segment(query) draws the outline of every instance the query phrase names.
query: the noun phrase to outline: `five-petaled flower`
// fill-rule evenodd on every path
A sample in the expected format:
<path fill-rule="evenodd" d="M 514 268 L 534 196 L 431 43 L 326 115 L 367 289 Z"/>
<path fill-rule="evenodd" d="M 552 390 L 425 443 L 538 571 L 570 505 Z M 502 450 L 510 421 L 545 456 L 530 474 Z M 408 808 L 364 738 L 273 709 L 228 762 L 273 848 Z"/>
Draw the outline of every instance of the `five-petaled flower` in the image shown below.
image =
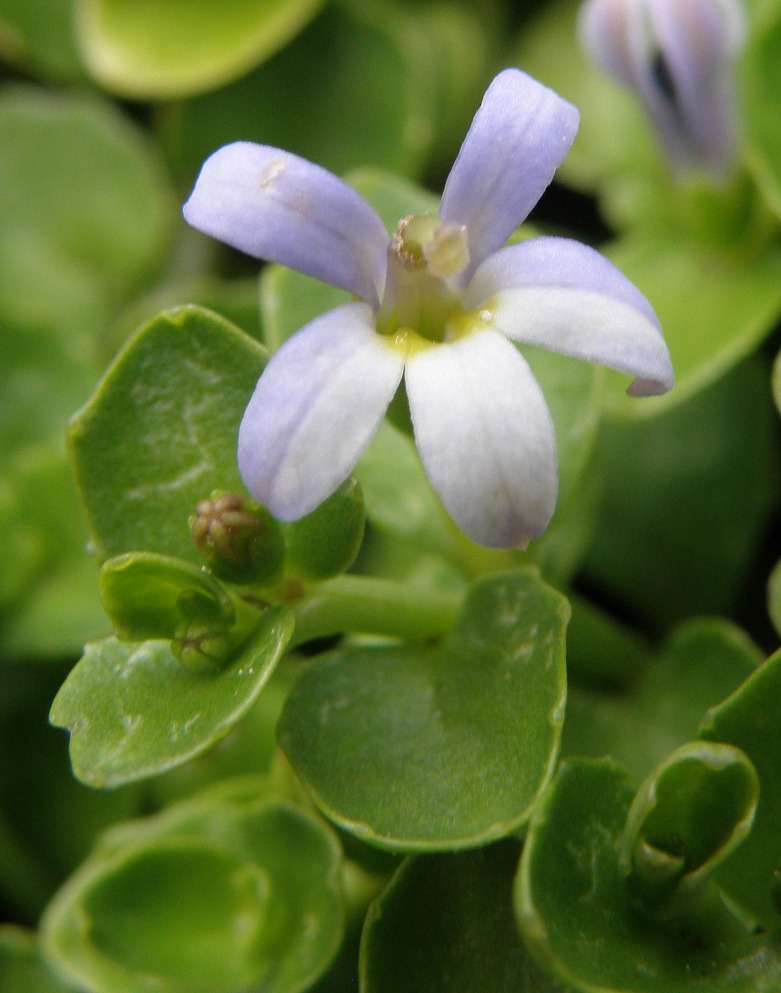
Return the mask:
<path fill-rule="evenodd" d="M 635 377 L 628 391 L 636 395 L 664 393 L 674 382 L 669 356 L 653 309 L 639 291 L 598 252 L 572 240 L 545 236 L 502 247 L 547 187 L 575 137 L 579 112 L 555 93 L 518 70 L 505 70 L 492 81 L 447 179 L 438 214 L 404 217 L 391 240 L 374 209 L 347 184 L 318 166 L 275 148 L 240 142 L 221 148 L 205 164 L 183 213 L 191 225 L 250 254 L 282 264 L 351 292 L 358 299 L 317 317 L 289 339 L 269 361 L 245 413 L 239 433 L 239 467 L 250 493 L 280 519 L 292 521 L 312 511 L 349 475 L 374 434 L 404 376 L 416 443 L 430 482 L 456 523 L 477 542 L 496 547 L 522 546 L 545 530 L 554 510 L 557 487 L 556 443 L 552 420 L 538 383 L 514 342 L 538 346 L 605 365 Z"/>
<path fill-rule="evenodd" d="M 602 68 L 637 93 L 673 168 L 678 171 L 705 170 L 717 176 L 726 174 L 734 167 L 737 151 L 737 117 L 732 64 L 743 43 L 745 32 L 744 16 L 739 0 L 585 0 L 580 12 L 579 29 L 585 48 Z"/>

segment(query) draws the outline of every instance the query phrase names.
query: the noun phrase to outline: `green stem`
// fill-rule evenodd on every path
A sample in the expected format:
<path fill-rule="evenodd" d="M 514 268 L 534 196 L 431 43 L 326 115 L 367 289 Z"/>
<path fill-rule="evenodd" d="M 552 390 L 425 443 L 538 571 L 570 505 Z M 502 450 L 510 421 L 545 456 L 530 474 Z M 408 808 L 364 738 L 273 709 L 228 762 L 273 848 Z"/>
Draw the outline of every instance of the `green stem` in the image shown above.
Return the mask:
<path fill-rule="evenodd" d="M 345 575 L 322 582 L 312 593 L 295 605 L 296 623 L 291 648 L 307 641 L 348 631 L 383 635 L 415 641 L 426 640 L 443 636 L 451 629 L 460 607 L 461 596 L 456 594 L 422 590 L 407 584 L 361 576 Z"/>

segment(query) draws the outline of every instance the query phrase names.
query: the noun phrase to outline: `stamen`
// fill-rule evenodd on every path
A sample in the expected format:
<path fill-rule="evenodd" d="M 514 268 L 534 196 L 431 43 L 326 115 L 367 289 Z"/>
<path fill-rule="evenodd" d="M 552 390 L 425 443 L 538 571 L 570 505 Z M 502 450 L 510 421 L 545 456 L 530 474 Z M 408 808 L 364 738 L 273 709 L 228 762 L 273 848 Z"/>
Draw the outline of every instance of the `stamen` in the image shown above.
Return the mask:
<path fill-rule="evenodd" d="M 469 252 L 466 227 L 443 221 L 431 213 L 407 216 L 400 221 L 392 243 L 392 249 L 401 262 L 411 268 L 426 266 L 433 276 L 443 279 L 457 275 L 465 269 L 469 262 Z"/>

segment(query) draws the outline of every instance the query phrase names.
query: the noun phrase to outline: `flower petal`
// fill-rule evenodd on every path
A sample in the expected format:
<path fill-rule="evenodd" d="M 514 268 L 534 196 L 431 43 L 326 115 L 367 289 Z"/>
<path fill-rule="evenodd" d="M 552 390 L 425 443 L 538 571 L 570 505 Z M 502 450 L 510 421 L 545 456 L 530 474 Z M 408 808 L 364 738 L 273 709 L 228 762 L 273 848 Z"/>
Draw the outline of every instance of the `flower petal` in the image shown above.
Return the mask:
<path fill-rule="evenodd" d="M 745 38 L 745 21 L 739 0 L 586 0 L 579 15 L 579 32 L 585 48 L 606 71 L 636 90 L 672 163 L 678 168 L 704 167 L 720 173 L 731 167 L 736 150 L 737 119 L 733 77 L 730 64 Z"/>
<path fill-rule="evenodd" d="M 261 377 L 240 426 L 238 451 L 239 467 L 249 492 L 281 520 L 296 520 L 317 508 L 347 477 L 374 434 L 400 382 L 403 370 L 403 355 L 374 332 L 372 310 L 363 303 L 350 303 L 322 315 L 290 338 L 272 358 Z"/>
<path fill-rule="evenodd" d="M 525 360 L 510 342 L 490 330 L 469 335 L 453 343 L 431 346 L 409 357 L 406 369 L 406 383 L 417 446 L 430 481 L 455 522 L 476 541 L 492 547 L 524 546 L 546 528 L 554 510 L 557 488 L 556 448 L 553 424 L 544 397 Z"/>
<path fill-rule="evenodd" d="M 579 118 L 578 111 L 553 91 L 519 70 L 509 69 L 500 73 L 492 82 L 474 119 L 446 183 L 439 212 L 443 220 L 467 226 L 471 263 L 465 274 L 465 280 L 489 253 L 500 247 L 526 217 L 552 180 L 555 171 L 566 155 L 576 134 Z"/>
<path fill-rule="evenodd" d="M 377 213 L 356 191 L 330 172 L 299 157 L 275 148 L 239 141 L 219 149 L 204 164 L 193 191 L 182 212 L 193 227 L 251 255 L 287 266 L 346 290 L 375 307 L 383 286 L 389 237 Z"/>
<path fill-rule="evenodd" d="M 595 250 L 570 239 L 548 237 L 522 242 L 495 253 L 477 270 L 464 295 L 466 307 L 490 310 L 492 326 L 510 338 L 606 366 L 637 377 L 627 391 L 634 395 L 662 394 L 673 386 L 674 376 L 669 354 L 655 314 L 645 297 L 616 267 Z"/>

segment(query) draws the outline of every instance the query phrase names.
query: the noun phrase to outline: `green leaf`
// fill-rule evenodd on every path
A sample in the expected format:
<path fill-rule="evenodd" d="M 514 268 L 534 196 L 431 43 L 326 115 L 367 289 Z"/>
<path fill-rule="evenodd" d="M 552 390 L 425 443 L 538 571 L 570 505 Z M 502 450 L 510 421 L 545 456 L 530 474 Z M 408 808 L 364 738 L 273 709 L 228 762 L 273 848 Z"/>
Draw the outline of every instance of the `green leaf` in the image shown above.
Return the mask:
<path fill-rule="evenodd" d="M 775 247 L 738 251 L 732 246 L 724 248 L 706 245 L 674 230 L 652 237 L 630 234 L 609 246 L 606 255 L 644 294 L 656 310 L 669 349 L 676 377 L 675 387 L 664 396 L 639 400 L 624 395 L 625 384 L 615 376 L 609 378 L 607 400 L 609 409 L 624 416 L 647 417 L 677 405 L 713 383 L 753 351 L 771 331 L 781 311 L 781 252 Z"/>
<path fill-rule="evenodd" d="M 292 633 L 293 620 L 286 608 L 274 608 L 262 614 L 254 632 L 219 672 L 194 673 L 173 657 L 168 641 L 120 642 L 113 639 L 90 645 L 57 694 L 50 714 L 51 723 L 71 731 L 70 750 L 74 772 L 84 783 L 105 788 L 152 776 L 185 762 L 223 738 L 253 705 L 278 661 Z"/>
<path fill-rule="evenodd" d="M 100 573 L 100 589 L 103 605 L 119 639 L 131 641 L 173 638 L 183 618 L 182 597 L 197 597 L 204 602 L 204 609 L 226 627 L 230 627 L 235 619 L 235 613 L 231 599 L 219 583 L 203 570 L 181 560 L 152 553 L 139 552 L 122 555 L 105 562 Z"/>
<path fill-rule="evenodd" d="M 771 620 L 776 631 L 781 634 L 781 560 L 775 566 L 771 572 L 768 582 L 768 609 Z"/>
<path fill-rule="evenodd" d="M 264 349 L 225 320 L 199 307 L 188 306 L 161 314 L 138 332 L 118 357 L 88 404 L 74 416 L 69 437 L 78 484 L 84 501 L 95 551 L 100 559 L 131 551 L 151 551 L 179 557 L 200 565 L 200 557 L 192 544 L 188 522 L 199 500 L 216 489 L 243 491 L 236 463 L 236 438 L 240 420 L 264 363 Z"/>
<path fill-rule="evenodd" d="M 325 812 L 349 831 L 382 847 L 411 850 L 449 849 L 476 845 L 505 835 L 524 822 L 555 760 L 563 713 L 565 686 L 563 639 L 568 612 L 566 601 L 539 580 L 533 571 L 519 571 L 483 580 L 474 585 L 451 637 L 440 647 L 349 647 L 316 660 L 304 672 L 289 696 L 278 727 L 278 740 L 297 774 Z"/>
<path fill-rule="evenodd" d="M 384 420 L 355 470 L 365 495 L 367 517 L 371 524 L 386 533 L 406 539 L 420 548 L 450 555 L 454 553 L 455 543 L 452 529 L 439 500 L 432 488 L 424 471 L 412 439 Z"/>
<path fill-rule="evenodd" d="M 172 993 L 232 993 L 237 990 L 262 989 L 271 993 L 297 993 L 310 985 L 331 961 L 343 931 L 343 914 L 339 884 L 340 850 L 323 823 L 273 797 L 266 785 L 253 781 L 222 789 L 168 809 L 153 819 L 119 826 L 102 838 L 91 857 L 54 897 L 41 925 L 47 958 L 70 980 L 97 993 L 147 993 L 163 989 Z"/>
<path fill-rule="evenodd" d="M 71 0 L 37 0 L 33 3 L 23 0 L 4 0 L 0 20 L 0 59 L 24 69 L 47 80 L 65 81 L 81 81 L 85 74 L 80 64 L 73 30 Z"/>
<path fill-rule="evenodd" d="M 3 556 L 0 560 L 0 601 L 4 609 L 1 655 L 5 657 L 21 656 L 56 659 L 66 656 L 76 657 L 88 640 L 104 636 L 109 630 L 98 597 L 94 564 L 86 550 L 87 532 L 70 470 L 59 445 L 25 445 L 4 467 L 7 483 L 5 506 L 0 508 L 0 529 L 4 536 Z"/>
<path fill-rule="evenodd" d="M 741 94 L 745 111 L 745 128 L 748 146 L 747 155 L 748 164 L 768 205 L 777 217 L 781 217 L 781 143 L 775 123 L 774 109 L 781 97 L 781 85 L 779 81 L 779 44 L 781 40 L 781 12 L 771 0 L 762 16 L 754 15 L 754 23 L 742 61 L 742 81 Z"/>
<path fill-rule="evenodd" d="M 197 790 L 231 777 L 244 777 L 269 772 L 278 753 L 276 742 L 276 727 L 283 704 L 292 683 L 292 667 L 283 664 L 277 666 L 256 701 L 244 717 L 221 742 L 182 765 L 176 767 L 146 783 L 144 788 L 152 796 L 155 807 L 161 807 L 170 802 L 190 796 Z"/>
<path fill-rule="evenodd" d="M 781 697 L 781 652 L 772 656 L 727 699 L 708 713 L 699 732 L 699 737 L 731 744 L 741 749 L 753 763 L 759 776 L 760 799 L 755 820 L 750 836 L 719 870 L 718 878 L 729 894 L 768 927 L 779 928 L 779 909 L 771 903 L 771 882 L 780 854 L 779 839 L 781 832 L 781 747 L 778 731 L 778 702 Z"/>
<path fill-rule="evenodd" d="M 372 166 L 412 177 L 419 175 L 433 150 L 450 157 L 454 130 L 459 142 L 480 100 L 485 43 L 479 20 L 451 3 L 440 11 L 436 6 L 341 2 L 326 5 L 318 17 L 280 52 L 237 82 L 168 110 L 162 119 L 164 139 L 178 170 L 187 180 L 195 175 L 204 158 L 220 146 L 240 138 L 285 148 L 341 175 L 353 169 Z"/>
<path fill-rule="evenodd" d="M 85 858 L 97 833 L 116 820 L 137 815 L 140 793 L 133 787 L 112 791 L 94 791 L 79 783 L 72 774 L 61 734 L 47 724 L 47 717 L 52 700 L 68 669 L 57 662 L 36 666 L 27 659 L 16 661 L 5 660 L 0 669 L 0 808 L 0 892 L 7 919 L 36 921 L 58 883 Z"/>
<path fill-rule="evenodd" d="M 696 898 L 717 867 L 750 833 L 757 806 L 759 787 L 756 771 L 744 753 L 731 745 L 698 741 L 685 744 L 669 755 L 641 785 L 631 805 L 621 842 L 620 862 L 629 886 L 634 886 L 640 904 L 670 914 L 669 903 Z"/>
<path fill-rule="evenodd" d="M 35 934 L 11 925 L 1 925 L 0 930 L 0 990 L 6 993 L 73 993 L 73 987 L 64 985 L 50 971 L 41 959 Z"/>
<path fill-rule="evenodd" d="M 597 756 L 610 754 L 642 779 L 669 753 L 694 737 L 705 712 L 738 688 L 756 669 L 762 660 L 761 652 L 740 629 L 723 619 L 699 619 L 686 622 L 675 629 L 655 656 L 637 660 L 642 666 L 624 692 L 608 694 L 587 688 L 571 679 L 562 746 L 564 753 Z M 573 604 L 573 626 L 577 626 L 578 608 Z M 599 652 L 598 642 L 589 647 L 592 652 Z M 589 648 L 581 643 L 580 654 Z"/>
<path fill-rule="evenodd" d="M 474 993 L 479 990 L 494 993 L 560 993 L 562 988 L 550 979 L 531 960 L 520 939 L 512 914 L 512 879 L 518 861 L 519 845 L 513 841 L 505 841 L 489 847 L 463 853 L 409 857 L 370 909 L 364 927 L 361 951 L 361 989 L 366 993 Z"/>
<path fill-rule="evenodd" d="M 776 936 L 753 935 L 713 893 L 711 899 L 664 918 L 639 914 L 632 901 L 620 863 L 620 840 L 636 788 L 626 772 L 611 760 L 570 760 L 564 762 L 534 816 L 528 831 L 515 890 L 516 912 L 526 942 L 541 964 L 569 988 L 592 993 L 710 993 L 714 990 L 753 993 L 759 989 L 775 989 L 781 964 L 781 946 Z"/>
<path fill-rule="evenodd" d="M 0 101 L 0 311 L 7 322 L 35 329 L 58 329 L 68 336 L 63 347 L 74 357 L 96 359 L 95 337 L 124 302 L 157 274 L 168 250 L 177 213 L 169 179 L 149 142 L 118 110 L 95 98 L 17 86 L 6 88 Z"/>
<path fill-rule="evenodd" d="M 557 503 L 553 518 L 546 532 L 527 549 L 524 560 L 538 565 L 544 577 L 558 587 L 566 586 L 579 566 L 590 540 L 598 512 L 598 492 L 593 463 L 603 396 L 603 370 L 588 363 L 579 361 L 542 349 L 522 349 L 542 389 L 555 426 L 559 480 Z"/>
<path fill-rule="evenodd" d="M 207 0 L 194 4 L 181 0 L 139 0 L 131 5 L 119 0 L 76 0 L 78 37 L 86 64 L 97 80 L 106 88 L 123 96 L 147 100 L 180 97 L 209 89 L 236 78 L 263 60 L 293 37 L 321 6 L 319 0 Z"/>
<path fill-rule="evenodd" d="M 583 570 L 589 579 L 632 617 L 658 631 L 692 614 L 729 614 L 742 590 L 776 499 L 775 413 L 769 399 L 767 368 L 761 360 L 752 358 L 704 391 L 658 417 L 630 423 L 604 422 L 597 450 L 603 481 L 602 508 Z"/>

